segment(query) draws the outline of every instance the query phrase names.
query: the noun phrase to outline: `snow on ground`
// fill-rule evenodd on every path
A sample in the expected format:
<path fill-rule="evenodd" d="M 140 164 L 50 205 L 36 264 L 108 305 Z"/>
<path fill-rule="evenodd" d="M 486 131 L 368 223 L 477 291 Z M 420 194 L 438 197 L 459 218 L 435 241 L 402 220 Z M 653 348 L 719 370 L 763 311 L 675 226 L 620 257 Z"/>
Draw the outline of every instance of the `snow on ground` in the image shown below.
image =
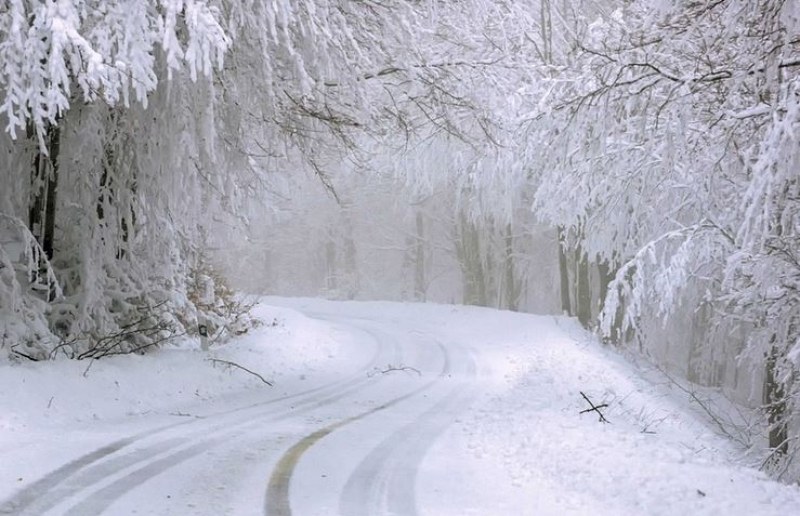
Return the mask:
<path fill-rule="evenodd" d="M 193 417 L 200 411 L 212 411 L 225 406 L 243 392 L 252 391 L 254 395 L 265 389 L 280 391 L 299 383 L 305 384 L 332 371 L 346 371 L 358 365 L 359 357 L 348 334 L 319 321 L 310 319 L 291 309 L 259 305 L 252 314 L 264 324 L 224 346 L 212 346 L 209 352 L 200 351 L 198 341 L 187 340 L 143 356 L 136 355 L 116 356 L 93 361 L 59 360 L 43 363 L 0 364 L 0 500 L 17 484 L 43 473 L 67 459 L 91 450 L 99 439 L 112 439 L 153 425 Z M 251 374 L 211 359 L 234 362 L 260 375 L 275 385 L 272 389 Z M 63 445 L 48 447 L 46 456 L 40 453 L 43 444 L 61 441 Z"/>
<path fill-rule="evenodd" d="M 450 514 L 448 506 L 458 499 L 457 505 L 473 508 L 465 514 L 570 515 L 775 515 L 800 514 L 800 490 L 771 481 L 764 474 L 741 465 L 742 450 L 713 432 L 712 422 L 700 415 L 698 407 L 689 405 L 688 395 L 663 378 L 656 385 L 644 379 L 642 373 L 611 350 L 605 349 L 572 321 L 503 313 L 483 320 L 492 324 L 477 331 L 469 322 L 476 320 L 469 309 L 460 309 L 463 329 L 453 332 L 456 339 L 480 341 L 500 356 L 493 365 L 495 373 L 504 372 L 505 382 L 488 386 L 480 403 L 441 439 L 433 455 L 447 456 L 469 448 L 473 455 L 445 475 L 435 474 L 419 483 L 428 488 L 420 503 L 426 514 Z M 476 485 L 470 479 L 485 477 L 500 507 L 463 485 Z M 585 393 L 595 404 L 608 403 L 603 411 L 610 424 L 601 423 L 595 413 L 579 414 L 589 406 L 580 394 Z M 489 375 L 494 381 L 501 375 Z"/>
<path fill-rule="evenodd" d="M 93 361 L 59 360 L 39 363 L 23 362 L 13 365 L 2 365 L 0 377 L 0 405 L 5 409 L 0 417 L 0 427 L 6 430 L 36 428 L 50 428 L 88 420 L 103 420 L 168 411 L 176 405 L 217 397 L 263 384 L 255 377 L 211 360 L 216 359 L 234 361 L 275 381 L 287 376 L 310 373 L 324 364 L 327 369 L 333 366 L 327 363 L 336 357 L 343 358 L 340 349 L 347 341 L 327 325 L 307 318 L 292 310 L 260 305 L 253 314 L 263 325 L 238 339 L 232 344 L 218 347 L 212 346 L 208 354 L 199 351 L 199 342 L 188 339 L 146 355 L 116 356 Z"/>
<path fill-rule="evenodd" d="M 202 353 L 192 341 L 145 356 L 128 356 L 92 362 L 61 360 L 47 363 L 0 365 L 0 503 L 29 482 L 106 442 L 144 430 L 250 403 L 266 395 L 290 394 L 362 370 L 375 354 L 351 322 L 360 320 L 394 335 L 420 336 L 419 343 L 436 341 L 445 349 L 468 349 L 477 367 L 475 382 L 477 397 L 427 450 L 416 475 L 416 505 L 421 515 L 776 515 L 800 514 L 800 489 L 770 481 L 764 474 L 741 465 L 741 451 L 717 434 L 681 391 L 651 379 L 616 353 L 601 346 L 569 319 L 511 313 L 479 308 L 420 304 L 334 302 L 306 299 L 266 298 L 254 314 L 266 324 L 233 342 Z M 608 424 L 600 423 L 594 413 L 579 414 L 588 407 L 581 391 L 596 403 L 607 403 Z M 243 371 L 210 361 L 209 357 L 236 362 L 274 382 L 273 388 Z M 263 478 L 253 474 L 252 488 L 242 488 L 253 497 L 264 496 Z M 263 500 L 239 500 L 237 507 L 263 507 Z M 324 438 L 345 441 L 346 427 Z M 392 379 L 384 375 L 381 385 L 392 385 Z"/>

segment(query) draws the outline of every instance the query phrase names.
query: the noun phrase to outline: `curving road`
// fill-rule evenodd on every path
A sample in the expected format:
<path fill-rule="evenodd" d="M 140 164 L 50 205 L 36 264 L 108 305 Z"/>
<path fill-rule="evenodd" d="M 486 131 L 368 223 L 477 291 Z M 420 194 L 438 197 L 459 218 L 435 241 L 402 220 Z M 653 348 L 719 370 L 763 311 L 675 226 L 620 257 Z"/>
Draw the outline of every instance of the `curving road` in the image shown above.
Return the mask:
<path fill-rule="evenodd" d="M 148 430 L 115 441 L 78 458 L 35 481 L 0 504 L 0 513 L 19 515 L 60 514 L 72 515 L 119 514 L 133 507 L 136 514 L 263 514 L 271 516 L 300 515 L 417 515 L 415 496 L 417 474 L 428 449 L 474 398 L 475 363 L 470 349 L 392 322 L 324 314 L 312 315 L 363 336 L 370 345 L 359 368 L 347 376 L 331 378 L 306 389 L 276 395 L 274 390 L 264 391 L 255 400 L 251 392 L 227 403 L 230 408 L 208 412 L 176 423 L 155 425 Z"/>

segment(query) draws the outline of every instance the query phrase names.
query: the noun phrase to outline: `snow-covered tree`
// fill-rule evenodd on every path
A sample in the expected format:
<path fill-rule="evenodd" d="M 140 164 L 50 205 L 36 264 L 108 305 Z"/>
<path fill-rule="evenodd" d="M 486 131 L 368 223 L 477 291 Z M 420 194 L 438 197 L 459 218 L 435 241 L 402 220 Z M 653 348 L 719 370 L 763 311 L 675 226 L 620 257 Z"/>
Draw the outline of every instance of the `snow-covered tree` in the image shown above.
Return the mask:
<path fill-rule="evenodd" d="M 197 309 L 191 290 L 214 214 L 245 224 L 246 203 L 262 197 L 276 173 L 290 173 L 293 166 L 309 167 L 327 185 L 329 163 L 354 157 L 358 138 L 398 142 L 443 132 L 468 140 L 486 131 L 484 112 L 466 98 L 467 76 L 461 71 L 488 66 L 485 60 L 452 60 L 447 55 L 461 43 L 447 38 L 452 29 L 437 14 L 449 5 L 411 2 L 384 3 L 313 0 L 274 3 L 255 0 L 15 0 L 0 9 L 0 116 L 3 120 L 2 159 L 3 274 L 0 286 L 6 346 L 17 356 L 41 358 L 58 349 L 72 356 L 92 356 L 99 341 L 113 352 L 144 348 L 175 333 L 193 330 Z M 29 332 L 10 331 L 11 321 L 27 319 Z"/>
<path fill-rule="evenodd" d="M 677 2 L 642 1 L 629 3 L 576 31 L 575 46 L 554 86 L 555 93 L 544 114 L 532 124 L 551 147 L 537 169 L 540 183 L 534 206 L 545 219 L 569 232 L 568 242 L 587 258 L 612 270 L 616 279 L 599 292 L 604 310 L 599 327 L 612 340 L 633 340 L 640 349 L 667 360 L 664 344 L 652 331 L 656 320 L 682 332 L 680 321 L 701 316 L 686 339 L 693 342 L 685 367 L 701 374 L 694 379 L 725 384 L 730 375 L 723 370 L 728 366 L 748 370 L 747 378 L 763 377 L 771 449 L 785 456 L 796 381 L 796 307 L 790 294 L 796 274 L 793 203 L 797 155 L 795 102 L 800 51 L 797 6 L 786 2 Z"/>

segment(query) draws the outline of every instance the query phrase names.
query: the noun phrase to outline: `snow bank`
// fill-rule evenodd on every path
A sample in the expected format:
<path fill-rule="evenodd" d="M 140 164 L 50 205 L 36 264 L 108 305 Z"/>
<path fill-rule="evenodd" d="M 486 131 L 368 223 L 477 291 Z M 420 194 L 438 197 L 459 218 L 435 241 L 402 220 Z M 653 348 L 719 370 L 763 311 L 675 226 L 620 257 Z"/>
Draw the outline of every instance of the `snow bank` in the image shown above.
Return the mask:
<path fill-rule="evenodd" d="M 190 417 L 201 411 L 215 411 L 225 407 L 227 399 L 245 391 L 271 389 L 278 393 L 288 386 L 326 372 L 346 369 L 352 366 L 352 344 L 347 334 L 290 309 L 261 305 L 252 314 L 264 324 L 229 344 L 213 345 L 208 353 L 201 352 L 197 341 L 187 340 L 143 356 L 135 355 L 116 356 L 93 361 L 56 360 L 51 362 L 0 364 L 0 456 L 14 465 L 29 462 L 25 457 L 38 456 L 34 451 L 57 436 L 69 436 L 62 450 L 39 464 L 32 464 L 22 470 L 31 475 L 43 471 L 74 455 L 85 446 L 86 452 L 97 442 L 99 433 L 111 440 L 121 428 L 129 432 Z M 270 388 L 254 376 L 234 367 L 212 362 L 212 358 L 234 362 L 261 375 L 276 386 Z M 0 483 L 15 481 L 9 468 L 0 467 Z M 19 468 L 14 467 L 13 476 L 19 475 Z"/>

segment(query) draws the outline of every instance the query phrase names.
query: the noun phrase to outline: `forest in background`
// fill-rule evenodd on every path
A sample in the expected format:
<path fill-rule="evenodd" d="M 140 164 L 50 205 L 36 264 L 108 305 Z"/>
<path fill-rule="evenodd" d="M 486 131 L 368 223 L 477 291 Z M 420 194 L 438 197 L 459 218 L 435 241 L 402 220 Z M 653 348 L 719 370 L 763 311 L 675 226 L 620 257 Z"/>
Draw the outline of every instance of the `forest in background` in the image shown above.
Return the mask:
<path fill-rule="evenodd" d="M 232 332 L 243 312 L 225 282 L 268 292 L 452 302 L 573 315 L 610 344 L 645 356 L 674 375 L 720 389 L 736 401 L 758 409 L 756 420 L 734 420 L 716 413 L 719 426 L 758 455 L 764 468 L 783 480 L 798 480 L 800 340 L 800 4 L 786 0 L 639 0 L 612 2 L 541 0 L 396 1 L 300 0 L 11 0 L 0 9 L 0 343 L 4 360 L 82 359 L 146 350 L 209 323 L 213 333 Z"/>

